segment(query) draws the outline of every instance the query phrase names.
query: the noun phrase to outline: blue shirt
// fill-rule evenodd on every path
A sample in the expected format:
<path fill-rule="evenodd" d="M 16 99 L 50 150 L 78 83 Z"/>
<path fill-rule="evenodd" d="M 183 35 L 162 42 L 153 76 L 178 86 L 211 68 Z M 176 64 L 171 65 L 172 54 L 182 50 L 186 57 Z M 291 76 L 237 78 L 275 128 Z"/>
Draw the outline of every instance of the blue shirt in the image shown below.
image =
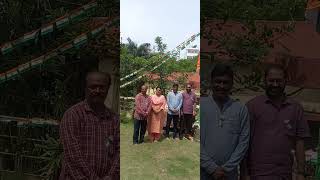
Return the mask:
<path fill-rule="evenodd" d="M 173 115 L 179 115 L 179 112 L 182 105 L 183 99 L 182 94 L 178 92 L 176 93 L 175 93 L 172 91 L 168 93 L 167 97 L 168 113 L 168 114 Z M 178 110 L 176 111 L 178 112 L 173 112 L 174 109 Z"/>
<path fill-rule="evenodd" d="M 201 180 L 206 180 L 213 179 L 209 177 L 216 169 L 218 167 L 224 168 L 227 174 L 227 180 L 237 180 L 238 176 L 237 169 L 248 148 L 250 134 L 249 136 L 249 115 L 246 106 L 237 101 L 230 99 L 224 104 L 222 110 L 219 107 L 211 96 L 200 98 L 201 107 L 200 116 L 201 120 L 200 121 L 201 132 L 200 147 Z"/>

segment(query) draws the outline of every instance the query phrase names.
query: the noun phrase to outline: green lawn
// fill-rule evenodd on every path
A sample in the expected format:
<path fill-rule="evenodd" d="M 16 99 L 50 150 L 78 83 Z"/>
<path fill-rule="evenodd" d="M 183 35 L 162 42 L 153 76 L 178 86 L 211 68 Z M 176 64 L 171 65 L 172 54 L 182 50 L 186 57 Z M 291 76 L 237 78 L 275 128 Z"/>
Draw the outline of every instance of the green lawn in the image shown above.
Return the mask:
<path fill-rule="evenodd" d="M 200 177 L 200 162 L 199 158 L 200 152 L 200 144 L 197 142 L 191 142 L 187 140 L 176 140 L 168 139 L 155 143 L 151 143 L 147 142 L 139 145 L 132 145 L 133 123 L 129 122 L 128 124 L 121 123 L 121 159 L 121 166 L 120 170 L 121 174 L 121 180 L 194 180 L 198 180 Z"/>

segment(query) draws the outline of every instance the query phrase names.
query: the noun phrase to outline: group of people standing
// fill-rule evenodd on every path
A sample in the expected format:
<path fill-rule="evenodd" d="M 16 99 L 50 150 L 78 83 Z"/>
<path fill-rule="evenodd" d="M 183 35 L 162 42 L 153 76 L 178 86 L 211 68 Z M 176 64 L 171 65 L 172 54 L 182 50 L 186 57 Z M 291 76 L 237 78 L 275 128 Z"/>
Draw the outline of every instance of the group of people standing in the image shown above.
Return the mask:
<path fill-rule="evenodd" d="M 303 108 L 299 103 L 286 96 L 285 92 L 286 82 L 286 72 L 284 68 L 278 65 L 271 65 L 265 72 L 265 95 L 261 95 L 254 98 L 244 105 L 237 101 L 230 98 L 230 93 L 233 86 L 233 72 L 230 66 L 223 64 L 217 64 L 211 73 L 212 95 L 200 98 L 201 108 L 201 152 L 200 156 L 201 172 L 201 180 L 238 180 L 239 165 L 241 168 L 240 179 L 245 180 L 292 180 L 294 156 L 296 157 L 297 167 L 294 172 L 296 175 L 296 180 L 304 180 L 306 175 L 304 164 L 305 160 L 304 143 L 305 139 L 311 137 L 307 121 L 304 119 Z"/>
<path fill-rule="evenodd" d="M 173 122 L 173 139 L 176 139 L 178 134 L 180 139 L 183 139 L 183 137 L 187 137 L 188 139 L 192 140 L 192 126 L 196 112 L 196 97 L 195 93 L 191 89 L 191 85 L 187 83 L 186 91 L 182 93 L 178 92 L 178 84 L 173 84 L 172 91 L 168 93 L 167 98 L 162 94 L 162 89 L 159 87 L 156 88 L 156 94 L 152 95 L 151 96 L 147 95 L 147 86 L 145 85 L 141 86 L 140 91 L 135 98 L 134 119 L 134 123 L 133 144 L 138 144 L 143 143 L 146 131 L 148 131 L 148 135 L 151 141 L 152 142 L 156 142 L 160 139 L 164 125 L 166 120 L 165 137 L 169 138 L 169 135 L 171 122 Z M 181 126 L 178 129 L 178 123 Z"/>

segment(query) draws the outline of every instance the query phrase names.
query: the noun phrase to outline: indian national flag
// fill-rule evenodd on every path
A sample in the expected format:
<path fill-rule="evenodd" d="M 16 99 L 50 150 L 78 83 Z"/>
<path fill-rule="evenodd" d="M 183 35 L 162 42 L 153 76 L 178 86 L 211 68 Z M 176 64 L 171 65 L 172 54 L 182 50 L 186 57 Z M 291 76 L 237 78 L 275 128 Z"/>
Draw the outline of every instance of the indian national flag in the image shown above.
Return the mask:
<path fill-rule="evenodd" d="M 51 53 L 46 55 L 44 59 L 46 61 L 58 55 L 59 54 L 55 51 Z"/>
<path fill-rule="evenodd" d="M 70 43 L 70 44 L 63 45 L 60 49 L 59 47 L 59 51 L 63 53 L 73 48 L 73 44 Z"/>
<path fill-rule="evenodd" d="M 91 35 L 95 37 L 96 36 L 101 33 L 104 29 L 104 26 L 101 26 L 91 31 Z"/>
<path fill-rule="evenodd" d="M 79 20 L 84 13 L 84 10 L 80 10 L 76 12 L 73 13 L 73 15 L 72 13 L 70 17 L 72 21 L 76 21 Z"/>
<path fill-rule="evenodd" d="M 96 7 L 97 7 L 98 3 L 95 1 L 93 2 L 92 2 L 83 6 L 83 8 L 85 11 L 89 11 Z"/>
<path fill-rule="evenodd" d="M 65 17 L 63 17 L 60 19 L 56 21 L 56 27 L 59 29 L 61 29 L 69 24 L 69 19 L 66 15 Z"/>
<path fill-rule="evenodd" d="M 29 62 L 18 66 L 18 68 L 19 72 L 23 72 L 29 68 L 30 68 L 30 63 Z"/>
<path fill-rule="evenodd" d="M 77 47 L 81 46 L 82 44 L 86 43 L 87 39 L 87 35 L 85 34 L 83 35 L 82 35 L 78 37 L 74 40 L 74 45 Z"/>
<path fill-rule="evenodd" d="M 53 32 L 53 24 L 51 24 L 46 26 L 42 28 L 41 29 L 41 33 L 42 37 L 44 35 L 50 34 L 49 33 Z"/>
<path fill-rule="evenodd" d="M 25 43 L 29 41 L 34 41 L 39 31 L 40 30 L 37 30 L 29 33 L 27 33 L 20 39 L 20 43 Z"/>
<path fill-rule="evenodd" d="M 6 72 L 6 76 L 8 80 L 9 79 L 12 78 L 18 74 L 17 68 L 13 68 L 15 69 L 12 69 Z"/>
<path fill-rule="evenodd" d="M 0 82 L 5 81 L 6 78 L 4 73 L 1 73 L 0 76 Z"/>
<path fill-rule="evenodd" d="M 41 62 L 42 64 L 44 60 L 44 56 L 41 56 L 31 61 L 31 67 L 33 67 L 41 64 Z"/>
<path fill-rule="evenodd" d="M 4 55 L 12 51 L 13 49 L 12 43 L 10 42 L 8 43 L 7 43 L 3 45 L 2 44 L 1 51 L 3 55 Z"/>
<path fill-rule="evenodd" d="M 320 6 L 320 0 L 308 0 L 307 5 L 307 9 L 306 7 L 307 10 L 319 8 Z"/>

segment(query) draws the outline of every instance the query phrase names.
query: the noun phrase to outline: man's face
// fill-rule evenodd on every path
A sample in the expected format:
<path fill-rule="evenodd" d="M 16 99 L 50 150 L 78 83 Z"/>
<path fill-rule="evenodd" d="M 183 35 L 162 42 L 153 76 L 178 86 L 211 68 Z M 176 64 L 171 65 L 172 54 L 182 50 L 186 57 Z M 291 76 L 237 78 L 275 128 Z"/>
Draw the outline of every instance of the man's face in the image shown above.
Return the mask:
<path fill-rule="evenodd" d="M 109 80 L 102 74 L 98 74 L 94 73 L 89 75 L 88 75 L 87 79 L 86 92 L 86 98 L 90 103 L 95 104 L 103 104 L 107 96 L 109 88 Z"/>
<path fill-rule="evenodd" d="M 186 88 L 186 90 L 189 94 L 191 91 L 191 85 L 188 84 Z"/>
<path fill-rule="evenodd" d="M 178 89 L 178 86 L 173 86 L 173 92 L 176 93 Z"/>
<path fill-rule="evenodd" d="M 147 88 L 144 84 L 141 88 L 141 92 L 144 96 L 145 94 L 146 96 Z"/>
<path fill-rule="evenodd" d="M 231 90 L 233 86 L 233 82 L 232 78 L 227 75 L 222 75 L 224 76 L 218 76 L 213 78 L 212 81 L 212 85 L 214 97 L 215 96 L 219 98 L 224 99 L 229 96 Z"/>
<path fill-rule="evenodd" d="M 278 69 L 271 69 L 266 76 L 265 80 L 266 90 L 267 95 L 273 97 L 279 97 L 283 95 L 285 89 L 286 83 L 285 79 L 285 75 L 283 71 Z"/>

